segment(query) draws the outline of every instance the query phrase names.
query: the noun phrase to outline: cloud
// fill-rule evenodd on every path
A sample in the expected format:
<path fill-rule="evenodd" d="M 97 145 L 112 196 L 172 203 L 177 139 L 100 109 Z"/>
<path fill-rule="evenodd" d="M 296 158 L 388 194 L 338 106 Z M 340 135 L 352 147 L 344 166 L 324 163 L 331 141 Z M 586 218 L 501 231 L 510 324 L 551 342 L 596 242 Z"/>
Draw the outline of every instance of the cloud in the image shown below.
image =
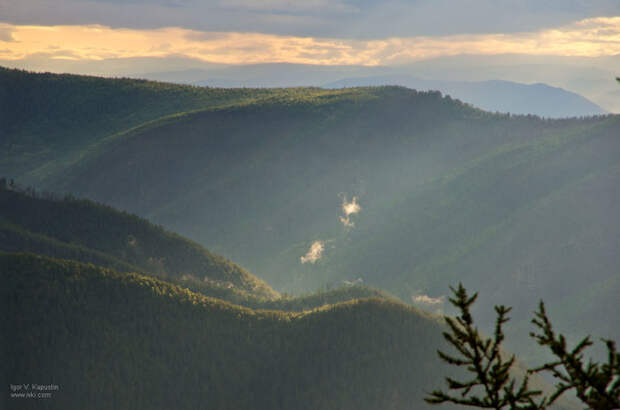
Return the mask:
<path fill-rule="evenodd" d="M 158 29 L 140 30 L 93 25 L 43 26 L 0 25 L 0 36 L 14 41 L 2 43 L 11 53 L 2 57 L 11 60 L 22 60 L 32 55 L 48 52 L 55 46 L 71 53 L 71 57 L 80 60 L 93 60 L 139 58 L 168 58 L 172 56 L 223 64 L 288 63 L 330 65 L 394 65 L 432 58 L 465 54 L 480 55 L 497 55 L 515 53 L 533 56 L 611 56 L 620 54 L 620 17 L 602 17 L 583 20 L 548 30 L 507 34 L 467 34 L 448 36 L 396 37 L 380 40 L 350 40 L 339 38 L 301 37 L 242 32 L 205 32 L 172 27 Z"/>
<path fill-rule="evenodd" d="M 0 42 L 11 42 L 15 41 L 15 40 L 12 34 L 13 33 L 13 29 L 11 26 L 5 25 L 0 24 Z"/>
<path fill-rule="evenodd" d="M 218 41 L 225 40 L 229 38 L 229 33 L 217 32 L 188 31 L 185 35 L 186 39 L 192 42 L 201 42 Z"/>
<path fill-rule="evenodd" d="M 596 17 L 620 16 L 620 3 L 616 0 L 544 0 L 471 0 L 465 1 L 443 0 L 386 0 L 382 1 L 356 0 L 207 0 L 0 0 L 0 15 L 3 21 L 26 25 L 76 25 L 93 24 L 138 29 L 153 29 L 175 26 L 198 31 L 235 32 L 251 32 L 289 36 L 302 36 L 318 38 L 375 39 L 387 39 L 397 37 L 430 36 L 499 32 L 510 33 L 542 30 L 568 24 L 573 21 Z"/>
<path fill-rule="evenodd" d="M 358 198 L 354 196 L 350 202 L 347 201 L 346 195 L 342 195 L 342 203 L 341 207 L 344 214 L 344 216 L 340 216 L 339 218 L 341 222 L 344 226 L 349 227 L 354 227 L 355 225 L 353 221 L 351 220 L 351 216 L 356 214 L 360 212 L 362 208 L 361 207 L 358 202 Z"/>
<path fill-rule="evenodd" d="M 294 2 L 289 0 L 222 0 L 219 4 L 221 8 L 248 12 L 271 13 L 280 13 L 294 15 L 302 15 L 322 13 L 325 14 L 354 13 L 358 13 L 361 9 L 345 2 L 330 0 L 307 0 Z"/>
<path fill-rule="evenodd" d="M 319 240 L 312 243 L 308 251 L 305 255 L 300 258 L 301 264 L 310 263 L 315 264 L 318 260 L 322 258 L 325 247 L 324 242 Z"/>

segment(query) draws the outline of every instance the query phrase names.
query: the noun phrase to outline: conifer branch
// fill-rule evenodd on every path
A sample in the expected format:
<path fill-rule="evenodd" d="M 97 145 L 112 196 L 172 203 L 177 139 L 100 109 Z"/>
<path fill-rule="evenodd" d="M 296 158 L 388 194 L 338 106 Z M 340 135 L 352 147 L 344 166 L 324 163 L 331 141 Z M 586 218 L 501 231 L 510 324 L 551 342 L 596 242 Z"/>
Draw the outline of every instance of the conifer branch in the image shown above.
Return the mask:
<path fill-rule="evenodd" d="M 543 365 L 531 370 L 530 373 L 539 372 L 550 372 L 558 381 L 555 392 L 549 397 L 548 404 L 551 404 L 565 392 L 574 388 L 578 398 L 590 408 L 595 409 L 613 409 L 620 408 L 620 357 L 612 340 L 603 340 L 608 350 L 608 362 L 603 364 L 594 363 L 590 359 L 586 365 L 584 361 L 584 350 L 593 344 L 589 336 L 581 340 L 572 350 L 568 349 L 565 337 L 561 334 L 557 335 L 554 331 L 545 309 L 544 303 L 541 301 L 532 323 L 539 328 L 540 333 L 529 333 L 541 346 L 547 346 L 558 360 Z"/>
<path fill-rule="evenodd" d="M 463 357 L 458 357 L 438 350 L 440 359 L 451 365 L 466 366 L 466 370 L 474 375 L 469 381 L 461 381 L 448 377 L 446 381 L 449 390 L 457 391 L 460 395 L 452 395 L 441 390 L 435 390 L 424 400 L 429 403 L 434 404 L 449 402 L 456 404 L 483 408 L 500 409 L 504 408 L 517 409 L 544 409 L 545 398 L 538 405 L 533 400 L 542 393 L 537 390 L 530 390 L 528 386 L 528 376 L 525 375 L 518 388 L 516 382 L 509 373 L 516 360 L 514 356 L 506 360 L 502 357 L 501 344 L 504 340 L 503 325 L 509 321 L 508 315 L 511 308 L 503 306 L 495 306 L 497 316 L 493 338 L 487 338 L 482 335 L 475 326 L 470 310 L 471 305 L 476 301 L 478 294 L 469 296 L 461 283 L 457 289 L 450 288 L 455 296 L 449 299 L 452 304 L 459 309 L 460 314 L 455 318 L 445 318 L 450 331 L 444 333 L 444 338 Z"/>

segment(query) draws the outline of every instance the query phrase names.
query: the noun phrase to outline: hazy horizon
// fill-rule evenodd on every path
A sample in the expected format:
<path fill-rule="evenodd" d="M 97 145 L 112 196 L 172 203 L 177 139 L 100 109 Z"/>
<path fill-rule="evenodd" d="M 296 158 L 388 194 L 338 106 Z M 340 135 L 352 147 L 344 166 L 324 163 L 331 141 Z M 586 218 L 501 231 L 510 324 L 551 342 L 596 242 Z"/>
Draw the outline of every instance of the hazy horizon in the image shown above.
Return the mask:
<path fill-rule="evenodd" d="M 297 64 L 322 71 L 339 68 L 343 75 L 308 81 L 302 76 L 289 76 L 288 81 L 275 86 L 317 86 L 351 77 L 391 73 L 408 74 L 427 79 L 468 81 L 501 80 L 530 84 L 543 83 L 580 94 L 610 112 L 620 112 L 620 102 L 614 79 L 620 65 L 620 3 L 610 0 L 596 0 L 586 5 L 579 2 L 553 1 L 543 4 L 533 1 L 509 1 L 499 4 L 485 0 L 476 0 L 464 4 L 447 1 L 390 1 L 378 3 L 344 0 L 333 2 L 318 0 L 303 2 L 237 0 L 224 2 L 197 2 L 189 0 L 134 0 L 126 2 L 111 0 L 61 0 L 51 7 L 43 0 L 25 0 L 18 3 L 0 3 L 0 65 L 29 70 L 140 78 L 173 71 L 204 70 L 202 82 L 217 78 L 217 70 L 242 67 L 247 76 L 248 66 L 275 63 Z M 181 78 L 175 82 L 192 83 L 192 79 Z M 268 73 L 279 79 L 281 72 Z M 272 84 L 266 76 L 265 86 Z"/>

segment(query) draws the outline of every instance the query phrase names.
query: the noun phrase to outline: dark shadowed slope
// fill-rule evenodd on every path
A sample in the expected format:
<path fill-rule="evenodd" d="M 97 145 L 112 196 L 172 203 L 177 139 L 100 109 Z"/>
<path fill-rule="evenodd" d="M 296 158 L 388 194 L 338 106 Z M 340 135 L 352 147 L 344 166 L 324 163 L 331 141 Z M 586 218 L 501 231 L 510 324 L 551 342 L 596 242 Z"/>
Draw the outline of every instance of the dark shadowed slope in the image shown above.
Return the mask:
<path fill-rule="evenodd" d="M 15 384 L 27 379 L 34 383 L 59 385 L 59 390 L 43 403 L 49 409 L 85 408 L 100 409 L 192 409 L 204 407 L 222 409 L 398 409 L 425 408 L 423 394 L 441 382 L 445 369 L 439 367 L 434 350 L 442 345 L 440 324 L 419 311 L 401 304 L 375 299 L 358 300 L 301 313 L 255 311 L 203 296 L 152 278 L 135 274 L 122 274 L 90 265 L 29 255 L 0 253 L 1 300 L 6 317 L 2 322 L 2 357 L 4 372 Z M 21 408 L 41 408 L 41 401 L 5 398 L 10 406 L 17 405 Z"/>

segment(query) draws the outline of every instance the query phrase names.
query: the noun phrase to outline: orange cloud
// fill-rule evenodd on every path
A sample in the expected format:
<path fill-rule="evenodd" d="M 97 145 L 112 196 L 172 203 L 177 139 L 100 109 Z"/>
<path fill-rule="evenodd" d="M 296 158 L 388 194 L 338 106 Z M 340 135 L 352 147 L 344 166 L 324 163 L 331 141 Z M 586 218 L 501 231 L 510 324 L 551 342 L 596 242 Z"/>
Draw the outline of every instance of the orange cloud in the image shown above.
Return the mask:
<path fill-rule="evenodd" d="M 35 55 L 45 55 L 52 59 L 99 60 L 115 58 L 183 56 L 216 63 L 235 64 L 278 62 L 331 65 L 372 65 L 402 63 L 409 61 L 444 56 L 463 54 L 480 54 L 487 55 L 513 53 L 536 55 L 577 56 L 595 56 L 620 54 L 620 17 L 586 19 L 566 26 L 543 31 L 505 34 L 457 35 L 448 36 L 393 38 L 368 41 L 341 39 L 283 36 L 254 33 L 204 32 L 173 27 L 152 30 L 118 29 L 97 25 L 75 26 L 27 26 L 0 24 L 0 60 L 19 60 Z"/>

